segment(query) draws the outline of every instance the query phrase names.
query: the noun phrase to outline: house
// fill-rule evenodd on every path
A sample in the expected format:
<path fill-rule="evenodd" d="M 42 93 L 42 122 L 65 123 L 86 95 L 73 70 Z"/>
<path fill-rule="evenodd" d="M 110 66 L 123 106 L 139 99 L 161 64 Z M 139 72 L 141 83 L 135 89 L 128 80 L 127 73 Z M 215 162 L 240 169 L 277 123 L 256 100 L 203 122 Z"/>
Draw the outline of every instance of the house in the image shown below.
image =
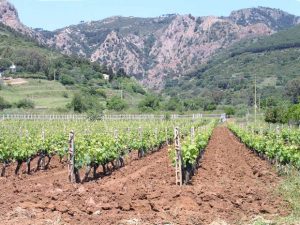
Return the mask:
<path fill-rule="evenodd" d="M 110 75 L 104 74 L 103 75 L 104 80 L 109 80 L 110 79 Z"/>
<path fill-rule="evenodd" d="M 13 73 L 16 73 L 16 67 L 13 63 L 10 67 L 10 71 Z"/>

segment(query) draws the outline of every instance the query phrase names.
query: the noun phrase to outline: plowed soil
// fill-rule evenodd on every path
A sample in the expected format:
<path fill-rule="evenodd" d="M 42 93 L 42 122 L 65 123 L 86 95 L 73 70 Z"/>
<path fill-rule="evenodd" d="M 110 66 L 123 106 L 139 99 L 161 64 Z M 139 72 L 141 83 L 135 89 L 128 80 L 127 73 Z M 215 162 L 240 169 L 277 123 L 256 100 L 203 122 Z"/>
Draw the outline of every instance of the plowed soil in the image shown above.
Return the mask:
<path fill-rule="evenodd" d="M 183 187 L 175 186 L 175 173 L 168 156 L 167 147 L 138 161 L 135 155 L 128 159 L 125 167 L 112 173 L 112 174 L 84 184 L 69 184 L 67 180 L 67 169 L 59 164 L 57 160 L 53 161 L 51 170 L 37 172 L 30 175 L 21 175 L 21 177 L 14 177 L 10 168 L 8 178 L 1 178 L 0 191 L 0 224 L 101 224 L 105 225 L 114 224 L 210 224 L 246 224 L 259 214 L 270 219 L 278 215 L 285 215 L 289 213 L 287 205 L 280 197 L 274 194 L 274 190 L 281 180 L 270 165 L 253 154 L 230 133 L 227 128 L 219 127 L 214 132 L 198 171 L 192 180 L 191 184 Z"/>

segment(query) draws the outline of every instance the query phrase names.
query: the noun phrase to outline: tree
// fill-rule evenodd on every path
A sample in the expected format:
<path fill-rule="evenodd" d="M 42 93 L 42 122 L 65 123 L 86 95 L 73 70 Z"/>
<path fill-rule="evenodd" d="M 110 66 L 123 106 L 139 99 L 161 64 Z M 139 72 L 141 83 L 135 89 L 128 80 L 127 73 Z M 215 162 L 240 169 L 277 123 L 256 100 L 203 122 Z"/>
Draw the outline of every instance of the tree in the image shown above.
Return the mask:
<path fill-rule="evenodd" d="M 289 121 L 296 122 L 294 123 L 300 124 L 300 102 L 299 104 L 291 106 L 288 111 L 288 117 Z"/>
<path fill-rule="evenodd" d="M 230 117 L 231 116 L 235 115 L 236 112 L 234 108 L 229 106 L 230 107 L 226 107 L 224 110 L 224 111 L 226 114 L 226 115 Z"/>
<path fill-rule="evenodd" d="M 65 75 L 65 74 L 61 76 L 60 81 L 63 85 L 73 85 L 75 83 L 74 78 L 68 75 Z"/>
<path fill-rule="evenodd" d="M 299 98 L 298 98 L 300 95 L 300 78 L 295 78 L 297 79 L 290 80 L 287 84 L 285 88 L 286 94 L 291 100 L 293 104 L 299 103 Z"/>
<path fill-rule="evenodd" d="M 182 109 L 182 105 L 180 101 L 177 97 L 174 97 L 170 99 L 164 106 L 165 110 L 172 111 L 181 111 Z"/>
<path fill-rule="evenodd" d="M 271 123 L 286 123 L 288 120 L 288 107 L 282 105 L 277 107 L 269 108 L 267 109 L 265 115 L 265 121 Z"/>
<path fill-rule="evenodd" d="M 112 110 L 121 111 L 127 108 L 128 106 L 126 102 L 122 99 L 119 97 L 115 96 L 111 98 L 107 103 L 107 105 L 108 109 Z"/>
<path fill-rule="evenodd" d="M 157 97 L 153 95 L 149 95 L 144 98 L 146 99 L 144 99 L 139 103 L 138 108 L 142 111 L 155 111 L 159 109 L 160 105 L 160 99 Z"/>
<path fill-rule="evenodd" d="M 70 105 L 70 108 L 74 110 L 74 112 L 76 112 L 81 113 L 87 110 L 87 107 L 81 95 L 77 93 L 76 93 L 73 98 Z"/>
<path fill-rule="evenodd" d="M 0 59 L 0 68 L 1 70 L 5 70 L 9 69 L 9 68 L 11 65 L 11 61 L 7 59 Z"/>
<path fill-rule="evenodd" d="M 205 110 L 203 111 L 212 111 L 216 110 L 217 106 L 215 104 L 211 103 L 207 104 L 205 104 L 203 109 Z"/>

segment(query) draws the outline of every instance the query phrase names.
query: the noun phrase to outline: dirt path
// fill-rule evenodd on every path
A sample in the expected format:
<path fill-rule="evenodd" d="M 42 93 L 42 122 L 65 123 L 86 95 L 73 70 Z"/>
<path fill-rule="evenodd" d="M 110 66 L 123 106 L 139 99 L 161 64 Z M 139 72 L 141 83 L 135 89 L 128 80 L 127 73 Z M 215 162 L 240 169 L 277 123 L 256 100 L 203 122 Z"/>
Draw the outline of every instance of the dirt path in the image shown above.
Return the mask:
<path fill-rule="evenodd" d="M 208 222 L 218 219 L 233 223 L 240 221 L 247 221 L 256 215 L 264 214 L 265 217 L 270 218 L 278 214 L 285 215 L 289 212 L 283 209 L 287 209 L 286 204 L 273 193 L 280 180 L 272 167 L 267 162 L 262 160 L 256 156 L 243 145 L 237 139 L 226 127 L 221 127 L 216 129 L 210 142 L 207 148 L 199 170 L 193 180 L 194 190 L 193 194 L 197 195 L 196 201 L 201 205 L 202 210 L 207 211 L 205 219 Z"/>
<path fill-rule="evenodd" d="M 68 183 L 65 171 L 55 160 L 52 170 L 45 172 L 39 172 L 30 176 L 24 175 L 21 179 L 11 177 L 0 179 L 0 218 L 1 224 L 135 224 L 209 224 L 220 219 L 230 224 L 235 224 L 239 221 L 248 221 L 258 214 L 264 214 L 268 217 L 287 212 L 281 210 L 285 207 L 280 198 L 274 196 L 272 190 L 278 184 L 279 179 L 269 165 L 252 154 L 225 128 L 217 128 L 214 133 L 206 152 L 200 169 L 192 181 L 192 185 L 180 188 L 175 185 L 175 174 L 168 157 L 167 148 L 139 160 L 129 160 L 125 167 L 102 179 L 84 184 L 73 185 Z"/>

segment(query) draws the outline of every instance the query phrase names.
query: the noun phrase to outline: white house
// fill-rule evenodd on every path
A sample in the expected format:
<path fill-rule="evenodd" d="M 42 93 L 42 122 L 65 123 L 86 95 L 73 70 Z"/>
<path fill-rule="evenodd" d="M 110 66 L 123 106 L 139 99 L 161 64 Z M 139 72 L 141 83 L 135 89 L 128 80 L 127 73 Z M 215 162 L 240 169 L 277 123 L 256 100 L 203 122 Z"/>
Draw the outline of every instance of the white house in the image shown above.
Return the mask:
<path fill-rule="evenodd" d="M 16 71 L 16 67 L 13 63 L 10 67 L 10 71 L 13 73 L 17 72 Z"/>
<path fill-rule="evenodd" d="M 104 74 L 103 75 L 104 80 L 109 80 L 110 79 L 110 75 Z"/>

